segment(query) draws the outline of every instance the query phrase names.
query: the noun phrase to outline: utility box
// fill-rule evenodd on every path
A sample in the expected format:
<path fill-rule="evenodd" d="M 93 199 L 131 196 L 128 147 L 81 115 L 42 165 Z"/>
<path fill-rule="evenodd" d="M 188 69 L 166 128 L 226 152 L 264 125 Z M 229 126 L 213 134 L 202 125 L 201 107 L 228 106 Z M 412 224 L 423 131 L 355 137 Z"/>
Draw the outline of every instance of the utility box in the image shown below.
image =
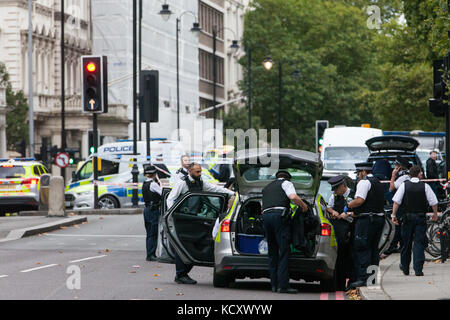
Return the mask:
<path fill-rule="evenodd" d="M 42 174 L 40 178 L 40 196 L 39 211 L 48 211 L 49 207 L 49 201 L 50 183 L 51 175 L 49 174 Z"/>
<path fill-rule="evenodd" d="M 56 217 L 65 216 L 65 186 L 64 182 L 63 177 L 59 176 L 54 176 L 50 178 L 49 199 L 49 204 L 48 217 Z"/>

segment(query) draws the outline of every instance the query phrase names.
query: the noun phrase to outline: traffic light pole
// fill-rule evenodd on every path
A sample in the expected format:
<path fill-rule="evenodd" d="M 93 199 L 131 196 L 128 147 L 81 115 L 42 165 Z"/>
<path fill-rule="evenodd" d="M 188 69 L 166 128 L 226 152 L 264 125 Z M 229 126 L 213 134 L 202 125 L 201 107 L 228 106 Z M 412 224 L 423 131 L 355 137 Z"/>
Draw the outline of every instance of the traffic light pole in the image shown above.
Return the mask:
<path fill-rule="evenodd" d="M 94 139 L 93 143 L 94 151 L 95 156 L 93 158 L 94 164 L 93 162 L 94 182 L 94 209 L 99 209 L 98 200 L 98 187 L 96 183 L 98 179 L 98 159 L 96 155 L 97 154 L 98 144 L 98 137 L 97 118 L 97 114 L 93 112 L 93 135 Z"/>
<path fill-rule="evenodd" d="M 132 20 L 133 28 L 133 155 L 137 155 L 137 23 L 137 0 L 133 0 L 133 22 Z M 133 183 L 138 183 L 138 178 L 139 170 L 137 164 L 136 165 L 137 158 L 134 158 L 135 163 L 134 163 L 131 171 L 132 175 Z M 138 207 L 138 190 L 133 188 L 132 193 L 132 207 Z"/>

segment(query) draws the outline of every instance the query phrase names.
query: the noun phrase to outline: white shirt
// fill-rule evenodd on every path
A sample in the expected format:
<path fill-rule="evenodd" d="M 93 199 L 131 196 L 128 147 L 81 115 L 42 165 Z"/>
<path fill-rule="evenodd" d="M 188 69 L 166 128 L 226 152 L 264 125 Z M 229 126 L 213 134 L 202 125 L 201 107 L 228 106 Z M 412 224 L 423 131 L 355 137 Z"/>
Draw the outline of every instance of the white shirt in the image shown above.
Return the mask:
<path fill-rule="evenodd" d="M 148 178 L 146 181 L 146 182 L 151 181 L 149 188 L 151 192 L 154 192 L 160 194 L 158 195 L 162 195 L 162 187 L 156 182 L 152 180 L 154 179 Z"/>
<path fill-rule="evenodd" d="M 410 176 L 407 174 L 405 174 L 395 180 L 394 184 L 395 188 L 396 189 L 398 190 L 401 184 L 406 181 L 409 180 L 411 180 Z"/>
<path fill-rule="evenodd" d="M 175 185 L 169 194 L 167 198 L 167 207 L 170 208 L 172 207 L 178 197 L 183 194 L 189 191 L 189 189 L 187 185 L 185 180 L 180 180 L 179 182 L 175 184 Z M 225 193 L 230 195 L 234 195 L 235 193 L 234 192 L 230 190 L 210 183 L 206 181 L 203 181 L 203 191 L 210 192 Z M 187 179 L 193 180 L 192 176 L 188 176 Z"/>
<path fill-rule="evenodd" d="M 369 180 L 367 179 L 363 179 L 358 182 L 355 195 L 355 199 L 358 198 L 358 197 L 363 199 L 366 200 L 368 192 L 369 192 L 371 188 L 371 184 Z M 371 174 L 366 177 L 374 177 Z"/>
<path fill-rule="evenodd" d="M 330 197 L 329 202 L 328 200 L 327 208 L 333 208 L 335 199 L 334 194 L 334 192 Z M 343 195 L 345 199 L 346 198 L 349 196 L 349 195 L 351 191 L 348 187 L 346 191 Z"/>
<path fill-rule="evenodd" d="M 436 196 L 429 185 L 425 183 L 425 191 L 427 200 L 430 206 L 432 206 L 438 204 L 438 201 Z M 399 187 L 392 200 L 398 204 L 400 205 L 402 202 L 404 196 L 405 190 L 405 185 L 403 182 Z M 409 180 L 413 183 L 417 183 L 420 181 L 419 178 L 415 177 Z"/>

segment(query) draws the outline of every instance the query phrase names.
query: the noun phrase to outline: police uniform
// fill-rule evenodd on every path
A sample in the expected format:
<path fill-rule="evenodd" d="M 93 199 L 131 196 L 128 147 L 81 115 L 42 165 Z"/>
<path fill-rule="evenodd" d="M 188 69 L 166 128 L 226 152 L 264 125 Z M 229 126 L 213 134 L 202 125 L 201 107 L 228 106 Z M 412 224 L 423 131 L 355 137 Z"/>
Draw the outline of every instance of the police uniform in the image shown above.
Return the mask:
<path fill-rule="evenodd" d="M 331 223 L 333 224 L 338 244 L 338 249 L 336 265 L 337 273 L 337 282 L 338 290 L 344 290 L 346 283 L 346 279 L 348 278 L 352 281 L 356 280 L 353 274 L 354 270 L 353 266 L 352 245 L 351 247 L 352 226 L 353 218 L 350 216 L 344 219 L 340 218 L 330 219 Z M 347 205 L 349 200 L 354 198 L 354 192 L 346 186 L 346 192 L 342 195 L 338 195 L 335 191 L 330 197 L 327 207 L 341 214 L 347 211 Z M 345 184 L 345 176 L 340 175 L 335 177 L 330 178 L 327 182 L 331 185 L 333 192 L 342 184 Z"/>
<path fill-rule="evenodd" d="M 183 167 L 182 167 L 178 169 L 175 174 L 175 183 L 180 182 L 178 181 L 182 180 L 188 176 L 189 174 L 188 170 Z"/>
<path fill-rule="evenodd" d="M 288 214 L 290 209 L 290 202 L 289 195 L 296 194 L 294 185 L 289 181 L 282 178 L 278 178 L 263 188 L 262 193 L 263 217 L 262 215 L 266 239 L 268 244 L 269 268 L 272 290 L 274 293 L 277 289 L 282 292 L 289 291 L 289 276 L 288 263 L 290 238 L 291 236 L 289 223 L 285 221 L 282 216 Z M 290 176 L 289 172 L 281 171 L 286 173 Z M 279 171 L 276 176 L 281 172 Z"/>
<path fill-rule="evenodd" d="M 426 215 L 429 206 L 433 206 L 438 204 L 437 197 L 429 185 L 421 181 L 416 177 L 409 180 L 404 182 L 399 188 L 393 198 L 394 202 L 400 205 L 403 203 L 404 215 L 401 230 L 404 243 L 401 253 L 401 263 L 400 267 L 405 275 L 409 274 L 409 268 L 411 260 L 411 250 L 413 253 L 413 267 L 416 275 L 423 275 L 422 271 L 425 258 L 424 251 L 427 245 L 426 228 L 427 230 Z"/>
<path fill-rule="evenodd" d="M 144 219 L 146 231 L 146 239 L 147 261 L 156 261 L 156 257 L 155 255 L 157 244 L 158 225 L 159 223 L 162 189 L 158 182 L 150 178 L 148 178 L 143 184 L 142 188 L 142 192 L 145 204 L 144 215 Z M 157 170 L 152 164 L 144 169 L 144 175 L 157 173 Z"/>
<path fill-rule="evenodd" d="M 395 230 L 394 237 L 389 247 L 384 253 L 389 254 L 396 252 L 398 253 L 403 247 L 404 242 L 401 233 L 401 227 L 404 210 L 404 206 L 400 206 L 398 213 L 399 225 L 395 225 Z M 398 175 L 394 183 L 395 190 L 393 190 L 395 196 L 396 189 L 398 190 L 402 183 L 406 181 L 411 180 L 407 170 L 398 171 Z M 403 167 L 407 168 L 411 165 L 407 160 L 398 155 L 394 163 Z M 396 246 L 399 245 L 399 248 Z"/>
<path fill-rule="evenodd" d="M 178 198 L 183 194 L 187 192 L 203 191 L 212 192 L 225 193 L 230 195 L 234 195 L 233 191 L 218 186 L 202 180 L 201 178 L 197 179 L 192 178 L 190 175 L 187 175 L 178 181 L 169 194 L 167 198 L 167 207 L 170 208 L 174 205 Z M 181 284 L 196 284 L 197 282 L 189 277 L 188 274 L 193 268 L 193 264 L 185 264 L 181 259 L 174 248 L 171 248 L 175 256 L 175 261 L 176 273 L 175 282 Z M 201 203 L 199 198 L 194 197 L 187 200 L 186 204 L 192 212 L 198 212 L 196 206 L 200 205 Z"/>
<path fill-rule="evenodd" d="M 372 265 L 379 266 L 379 251 L 378 246 L 385 221 L 384 212 L 384 206 L 385 202 L 384 193 L 384 188 L 379 179 L 369 174 L 363 179 L 359 181 L 356 188 L 355 199 L 360 198 L 364 200 L 363 204 L 353 209 L 356 218 L 354 236 L 354 246 L 357 270 L 358 280 L 350 285 L 352 287 L 365 286 L 368 278 L 368 267 Z M 357 171 L 372 171 L 372 163 L 366 162 L 355 164 Z"/>

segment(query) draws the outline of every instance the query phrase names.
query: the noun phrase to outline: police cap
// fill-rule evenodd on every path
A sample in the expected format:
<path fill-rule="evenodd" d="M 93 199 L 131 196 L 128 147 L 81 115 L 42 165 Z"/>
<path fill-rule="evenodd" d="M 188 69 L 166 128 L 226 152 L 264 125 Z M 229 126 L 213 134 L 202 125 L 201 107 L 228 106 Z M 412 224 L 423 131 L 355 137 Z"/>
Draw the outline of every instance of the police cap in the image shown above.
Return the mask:
<path fill-rule="evenodd" d="M 280 170 L 276 173 L 275 177 L 276 175 L 276 179 L 277 177 L 278 179 L 280 174 L 285 176 L 290 180 L 292 177 L 290 173 L 288 171 L 284 170 Z"/>
<path fill-rule="evenodd" d="M 153 174 L 157 172 L 157 170 L 155 166 L 151 165 L 148 165 L 144 167 L 144 174 Z"/>
<path fill-rule="evenodd" d="M 411 165 L 410 164 L 408 160 L 404 158 L 399 155 L 397 155 L 396 160 L 395 159 L 394 164 L 399 165 L 405 168 L 410 168 Z"/>
<path fill-rule="evenodd" d="M 333 177 L 329 179 L 328 178 L 328 183 L 331 185 L 332 189 L 333 190 L 342 184 L 345 183 L 345 176 L 344 175 L 340 175 Z"/>
<path fill-rule="evenodd" d="M 373 168 L 373 163 L 369 162 L 363 162 L 359 163 L 355 163 L 356 171 L 364 171 L 362 170 L 371 171 Z"/>

